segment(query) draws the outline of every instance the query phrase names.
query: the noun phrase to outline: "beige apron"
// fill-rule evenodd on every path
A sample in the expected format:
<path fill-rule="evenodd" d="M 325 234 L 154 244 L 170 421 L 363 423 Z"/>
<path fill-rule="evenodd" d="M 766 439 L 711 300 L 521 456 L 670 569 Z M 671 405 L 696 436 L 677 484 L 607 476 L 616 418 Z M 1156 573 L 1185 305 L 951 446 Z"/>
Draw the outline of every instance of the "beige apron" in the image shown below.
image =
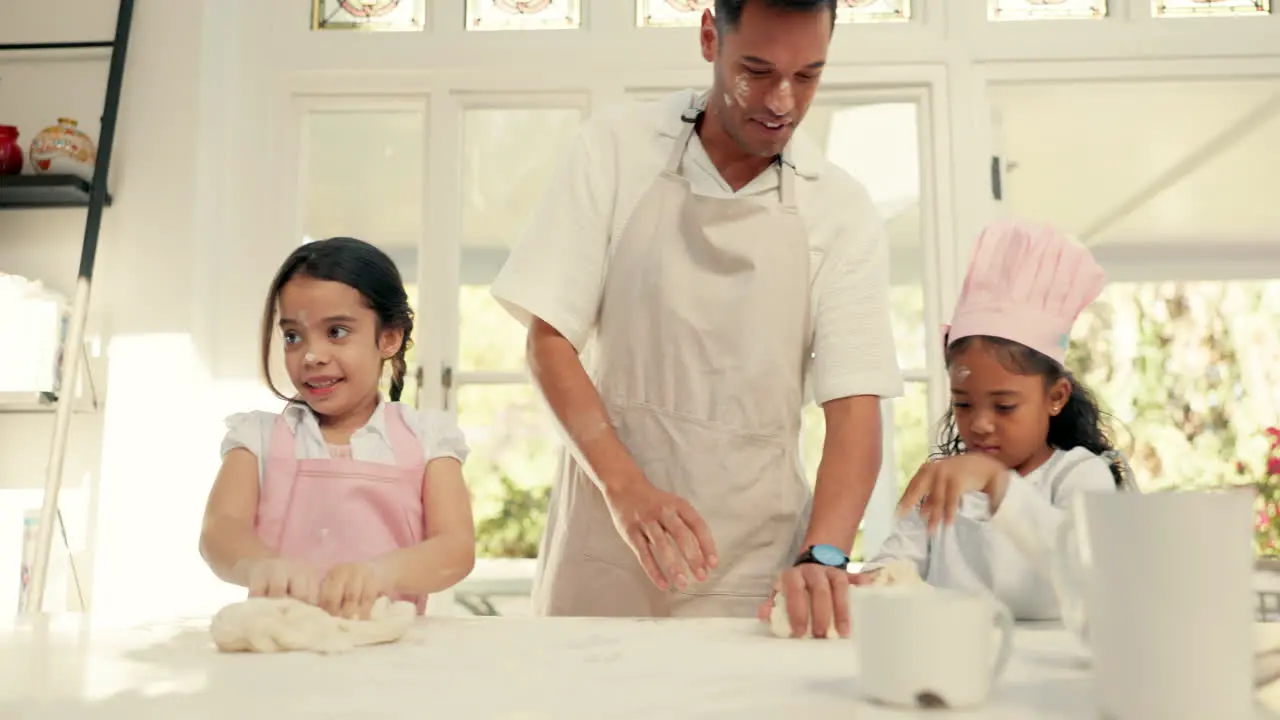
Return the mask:
<path fill-rule="evenodd" d="M 810 346 L 809 253 L 806 230 L 795 204 L 795 172 L 784 159 L 778 163 L 780 199 L 697 197 L 678 170 L 701 110 L 691 107 L 663 171 L 641 199 L 616 243 L 605 282 L 595 345 L 595 382 L 617 433 L 650 482 L 689 501 L 709 525 L 721 562 L 706 581 L 664 593 L 654 586 L 615 527 L 600 490 L 567 451 L 555 484 L 533 592 L 534 611 L 544 615 L 603 616 L 754 616 L 780 570 L 791 565 L 807 523 L 810 495 L 798 455 L 804 369 Z"/>

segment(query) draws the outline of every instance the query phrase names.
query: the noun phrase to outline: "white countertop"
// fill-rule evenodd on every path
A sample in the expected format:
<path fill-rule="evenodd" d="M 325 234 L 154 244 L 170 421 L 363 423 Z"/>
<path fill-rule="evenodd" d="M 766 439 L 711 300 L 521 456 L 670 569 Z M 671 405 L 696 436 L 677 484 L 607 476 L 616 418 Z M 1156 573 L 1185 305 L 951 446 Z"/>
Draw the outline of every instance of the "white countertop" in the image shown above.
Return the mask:
<path fill-rule="evenodd" d="M 130 629 L 82 628 L 56 623 L 0 629 L 0 718 L 7 720 L 189 720 L 237 718 L 448 718 L 521 720 L 618 718 L 820 718 L 905 720 L 953 716 L 949 713 L 896 711 L 866 704 L 860 700 L 852 641 L 781 640 L 768 636 L 750 620 L 645 620 L 427 617 L 400 643 L 329 657 L 305 653 L 266 655 L 218 653 L 208 639 L 207 620 L 169 623 Z M 1095 718 L 1086 655 L 1065 632 L 1054 626 L 1023 625 L 1017 630 L 1015 655 L 989 706 L 957 717 L 1018 720 Z M 1265 700 L 1280 708 L 1280 691 Z"/>

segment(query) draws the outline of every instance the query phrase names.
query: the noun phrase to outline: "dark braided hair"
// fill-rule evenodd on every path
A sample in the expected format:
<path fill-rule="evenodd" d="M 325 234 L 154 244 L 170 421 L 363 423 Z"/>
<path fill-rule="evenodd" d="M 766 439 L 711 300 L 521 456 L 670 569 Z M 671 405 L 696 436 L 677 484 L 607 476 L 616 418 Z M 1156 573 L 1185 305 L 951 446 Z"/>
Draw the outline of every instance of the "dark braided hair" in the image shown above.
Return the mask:
<path fill-rule="evenodd" d="M 264 312 L 261 333 L 262 370 L 269 388 L 276 396 L 286 401 L 293 401 L 275 387 L 270 375 L 270 353 L 276 317 L 278 296 L 285 284 L 297 276 L 342 283 L 358 291 L 378 318 L 378 330 L 394 329 L 403 330 L 403 340 L 397 353 L 390 359 L 392 369 L 389 396 L 392 401 L 398 401 L 403 391 L 407 369 L 406 354 L 412 344 L 411 335 L 414 324 L 414 315 L 398 268 L 386 254 L 371 244 L 350 237 L 334 237 L 301 245 L 284 262 L 271 283 Z"/>
<path fill-rule="evenodd" d="M 1114 459 L 1115 448 L 1108 429 L 1109 416 L 1100 409 L 1092 393 L 1058 362 L 1042 353 L 1014 341 L 990 336 L 967 336 L 948 344 L 945 357 L 947 366 L 974 343 L 979 342 L 991 350 L 999 363 L 1012 373 L 1042 377 L 1047 389 L 1065 378 L 1072 388 L 1069 399 L 1058 414 L 1050 418 L 1047 443 L 1054 448 L 1066 451 L 1080 446 L 1109 461 L 1109 466 L 1118 486 L 1125 484 L 1124 471 Z M 932 459 L 963 454 L 965 449 L 955 421 L 954 409 L 949 407 L 939 426 L 938 445 Z"/>

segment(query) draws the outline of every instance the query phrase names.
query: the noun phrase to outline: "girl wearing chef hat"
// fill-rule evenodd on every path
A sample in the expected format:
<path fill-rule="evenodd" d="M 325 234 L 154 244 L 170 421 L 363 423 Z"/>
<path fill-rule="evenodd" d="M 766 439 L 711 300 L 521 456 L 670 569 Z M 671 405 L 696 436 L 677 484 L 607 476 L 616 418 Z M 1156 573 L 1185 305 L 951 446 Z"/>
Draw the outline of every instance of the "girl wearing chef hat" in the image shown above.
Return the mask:
<path fill-rule="evenodd" d="M 864 575 L 854 578 L 860 584 L 874 578 L 875 567 L 893 561 L 914 563 L 921 577 L 934 586 L 992 591 L 1020 619 L 1058 619 L 1058 603 L 1047 573 L 1054 535 L 1074 494 L 1087 491 L 1110 492 L 1133 486 L 1126 464 L 1113 447 L 1094 397 L 1063 365 L 1073 322 L 1104 288 L 1105 274 L 1085 247 L 1050 227 L 1008 220 L 988 227 L 977 240 L 951 325 L 944 328 L 946 362 L 951 382 L 952 407 L 944 419 L 938 453 L 915 474 L 899 503 L 901 518 Z"/>
<path fill-rule="evenodd" d="M 468 450 L 460 429 L 442 412 L 422 413 L 398 401 L 404 383 L 405 357 L 413 327 L 413 314 L 397 267 L 384 253 L 368 243 L 350 238 L 333 238 L 300 246 L 287 259 L 272 281 L 263 317 L 261 360 L 271 390 L 288 404 L 281 413 L 253 412 L 231 416 L 222 449 L 224 461 L 209 496 L 200 543 L 202 555 L 221 580 L 247 587 L 251 596 L 292 597 L 316 604 L 336 615 L 365 618 L 380 595 L 415 602 L 422 612 L 428 594 L 448 588 L 468 575 L 474 564 L 474 528 L 469 496 L 460 469 Z M 269 358 L 277 333 L 295 395 L 282 394 L 271 381 Z M 381 398 L 380 384 L 385 369 L 390 369 L 390 402 Z"/>

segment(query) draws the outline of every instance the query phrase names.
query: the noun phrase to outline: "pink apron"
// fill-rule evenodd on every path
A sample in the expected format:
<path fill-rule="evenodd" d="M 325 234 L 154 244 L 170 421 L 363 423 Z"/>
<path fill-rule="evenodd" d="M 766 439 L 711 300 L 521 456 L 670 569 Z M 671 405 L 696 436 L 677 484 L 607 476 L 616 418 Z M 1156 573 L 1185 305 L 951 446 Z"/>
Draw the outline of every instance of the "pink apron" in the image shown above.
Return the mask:
<path fill-rule="evenodd" d="M 396 456 L 396 465 L 353 460 L 349 458 L 296 459 L 296 438 L 282 414 L 276 421 L 268 447 L 256 524 L 259 537 L 282 557 L 308 562 L 322 574 L 337 564 L 368 561 L 392 551 L 422 543 L 425 533 L 422 491 L 425 460 L 421 446 L 399 412 L 391 412 L 384 408 L 388 438 Z M 396 597 L 416 604 L 420 613 L 425 610 L 426 597 Z"/>

